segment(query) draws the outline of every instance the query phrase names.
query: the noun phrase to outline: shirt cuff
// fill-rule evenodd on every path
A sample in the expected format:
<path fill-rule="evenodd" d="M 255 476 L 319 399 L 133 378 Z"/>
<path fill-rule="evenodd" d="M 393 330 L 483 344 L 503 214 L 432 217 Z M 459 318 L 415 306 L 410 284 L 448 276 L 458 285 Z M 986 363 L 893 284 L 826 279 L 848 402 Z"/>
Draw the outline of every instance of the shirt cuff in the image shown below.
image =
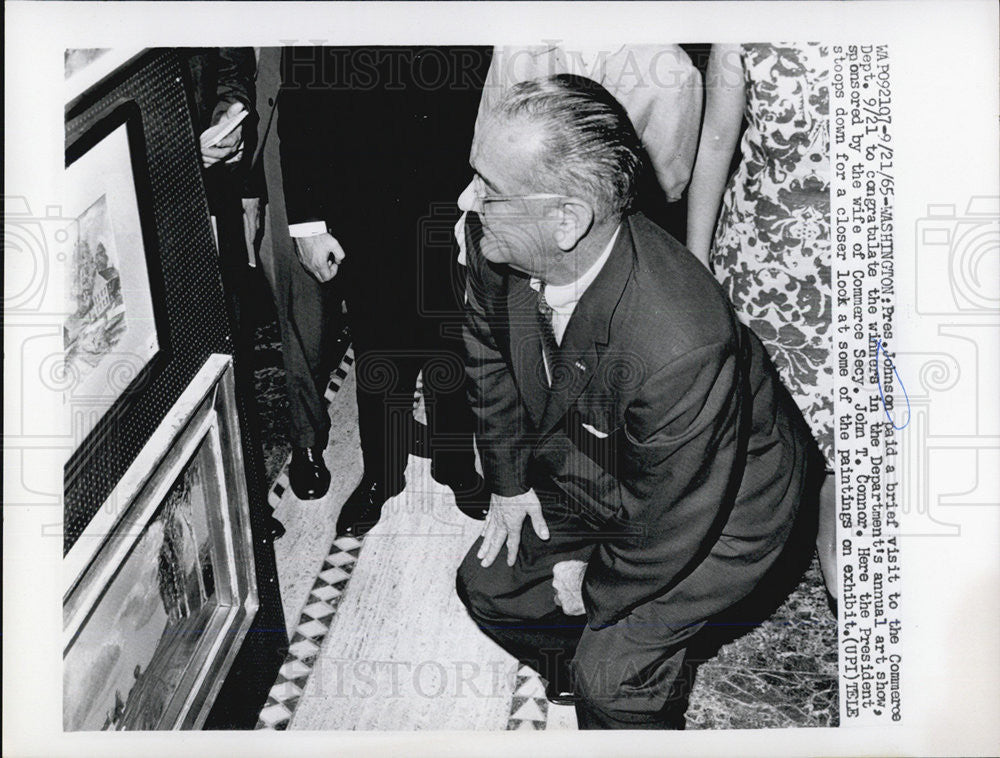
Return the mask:
<path fill-rule="evenodd" d="M 326 223 L 322 221 L 313 221 L 294 224 L 289 224 L 289 233 L 291 237 L 296 238 L 315 236 L 328 233 Z"/>

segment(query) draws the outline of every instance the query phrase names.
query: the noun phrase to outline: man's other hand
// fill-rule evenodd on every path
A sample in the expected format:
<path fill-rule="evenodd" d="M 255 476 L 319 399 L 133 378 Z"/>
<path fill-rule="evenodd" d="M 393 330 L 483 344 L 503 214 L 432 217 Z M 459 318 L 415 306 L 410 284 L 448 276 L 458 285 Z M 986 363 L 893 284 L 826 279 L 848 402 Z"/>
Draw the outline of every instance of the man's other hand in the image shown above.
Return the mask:
<path fill-rule="evenodd" d="M 346 257 L 345 253 L 338 241 L 331 234 L 327 233 L 306 237 L 294 237 L 295 247 L 301 265 L 315 278 L 321 282 L 329 281 L 337 274 L 339 265 Z"/>
<path fill-rule="evenodd" d="M 266 204 L 259 198 L 242 198 L 243 218 L 243 224 L 248 253 L 250 257 L 251 265 L 256 265 L 253 261 L 259 246 L 259 240 L 263 236 L 264 228 L 263 220 Z"/>
<path fill-rule="evenodd" d="M 507 566 L 514 566 L 520 541 L 522 525 L 525 518 L 530 518 L 535 533 L 543 540 L 549 539 L 549 532 L 543 516 L 540 502 L 532 489 L 525 493 L 511 497 L 504 497 L 493 493 L 483 532 L 483 541 L 477 555 L 483 567 L 489 567 L 498 555 L 502 546 L 507 543 Z"/>
<path fill-rule="evenodd" d="M 581 615 L 586 613 L 582 597 L 582 585 L 587 565 L 585 561 L 573 560 L 557 562 L 553 567 L 553 588 L 555 592 L 555 604 L 561 607 L 564 613 L 568 615 Z"/>

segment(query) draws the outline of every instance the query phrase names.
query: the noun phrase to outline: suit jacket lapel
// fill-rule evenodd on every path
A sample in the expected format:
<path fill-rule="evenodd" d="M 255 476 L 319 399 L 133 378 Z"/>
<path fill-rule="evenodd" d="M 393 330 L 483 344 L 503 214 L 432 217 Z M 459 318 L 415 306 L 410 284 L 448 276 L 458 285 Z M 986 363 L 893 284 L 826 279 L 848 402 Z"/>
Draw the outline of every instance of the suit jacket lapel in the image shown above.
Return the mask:
<path fill-rule="evenodd" d="M 634 267 L 634 246 L 629 222 L 625 219 L 610 256 L 597 277 L 587 289 L 578 303 L 567 326 L 553 370 L 553 382 L 539 427 L 540 434 L 546 434 L 563 418 L 569 407 L 584 391 L 598 371 L 602 349 L 608 344 L 612 320 Z"/>

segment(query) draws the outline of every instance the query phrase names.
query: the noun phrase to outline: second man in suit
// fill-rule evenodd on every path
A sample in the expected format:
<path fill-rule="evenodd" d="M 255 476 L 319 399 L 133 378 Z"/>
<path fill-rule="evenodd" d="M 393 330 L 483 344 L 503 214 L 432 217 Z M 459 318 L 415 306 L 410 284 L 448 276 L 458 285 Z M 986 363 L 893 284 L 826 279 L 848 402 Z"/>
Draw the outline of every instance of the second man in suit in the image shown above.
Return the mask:
<path fill-rule="evenodd" d="M 337 532 L 360 536 L 378 521 L 384 501 L 403 490 L 405 462 L 414 443 L 413 398 L 417 374 L 422 371 L 427 408 L 432 476 L 453 489 L 460 507 L 471 515 L 482 515 L 486 491 L 473 463 L 472 420 L 466 401 L 461 334 L 461 302 L 464 275 L 457 266 L 452 229 L 458 216 L 453 193 L 467 175 L 466 159 L 490 54 L 489 48 L 389 47 L 291 47 L 284 49 L 278 122 L 287 219 L 300 264 L 320 283 L 337 277 L 345 291 L 355 353 L 359 425 L 364 471 L 362 479 L 341 510 Z M 326 439 L 316 439 L 313 455 L 321 453 Z"/>

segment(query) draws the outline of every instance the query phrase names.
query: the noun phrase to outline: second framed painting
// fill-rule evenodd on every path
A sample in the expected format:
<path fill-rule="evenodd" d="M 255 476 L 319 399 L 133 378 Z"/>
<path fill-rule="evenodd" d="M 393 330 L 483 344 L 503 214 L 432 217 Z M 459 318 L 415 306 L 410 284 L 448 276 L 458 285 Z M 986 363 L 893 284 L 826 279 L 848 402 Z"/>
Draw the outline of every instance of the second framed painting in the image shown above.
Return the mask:
<path fill-rule="evenodd" d="M 250 519 L 231 359 L 227 355 L 212 354 L 145 446 L 109 498 L 65 558 L 63 704 L 63 726 L 66 731 L 196 729 L 202 725 L 259 606 Z"/>

